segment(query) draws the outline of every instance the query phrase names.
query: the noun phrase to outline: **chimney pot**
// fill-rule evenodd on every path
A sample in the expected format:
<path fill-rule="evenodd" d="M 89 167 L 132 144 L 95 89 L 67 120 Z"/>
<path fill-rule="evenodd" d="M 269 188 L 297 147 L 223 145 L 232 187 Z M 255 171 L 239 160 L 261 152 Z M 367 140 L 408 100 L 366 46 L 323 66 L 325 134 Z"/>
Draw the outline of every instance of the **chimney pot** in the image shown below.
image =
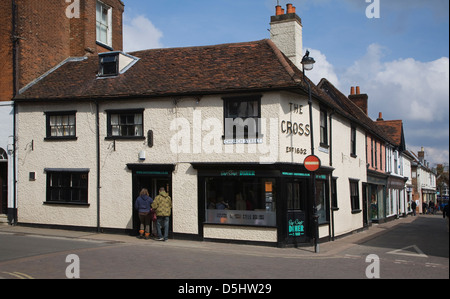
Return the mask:
<path fill-rule="evenodd" d="M 287 11 L 288 15 L 290 13 L 295 13 L 296 11 L 295 7 L 290 3 L 288 4 L 287 5 Z"/>
<path fill-rule="evenodd" d="M 382 112 L 379 112 L 379 116 L 377 120 L 378 121 L 383 121 L 384 120 L 383 117 Z"/>
<path fill-rule="evenodd" d="M 360 87 L 358 86 L 356 86 L 356 94 L 359 95 L 360 93 Z"/>
<path fill-rule="evenodd" d="M 351 93 L 349 94 L 354 95 L 355 95 L 355 87 L 352 86 L 351 89 Z"/>
<path fill-rule="evenodd" d="M 277 5 L 276 8 L 276 15 L 279 16 L 277 15 L 282 15 L 283 14 L 282 9 L 283 8 L 279 5 Z"/>

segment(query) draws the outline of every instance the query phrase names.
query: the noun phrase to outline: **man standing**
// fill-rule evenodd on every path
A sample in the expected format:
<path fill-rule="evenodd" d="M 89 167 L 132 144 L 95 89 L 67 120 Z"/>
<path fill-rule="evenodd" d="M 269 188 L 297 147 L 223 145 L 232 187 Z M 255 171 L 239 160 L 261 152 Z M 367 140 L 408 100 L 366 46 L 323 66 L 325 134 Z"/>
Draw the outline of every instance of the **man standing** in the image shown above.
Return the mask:
<path fill-rule="evenodd" d="M 171 214 L 172 201 L 169 195 L 165 191 L 164 187 L 159 188 L 159 195 L 155 199 L 152 204 L 153 211 L 155 210 L 157 218 L 157 225 L 158 239 L 156 240 L 163 241 L 167 241 L 168 237 L 169 225 L 169 218 Z M 164 232 L 164 237 L 162 234 L 161 229 L 162 225 Z"/>

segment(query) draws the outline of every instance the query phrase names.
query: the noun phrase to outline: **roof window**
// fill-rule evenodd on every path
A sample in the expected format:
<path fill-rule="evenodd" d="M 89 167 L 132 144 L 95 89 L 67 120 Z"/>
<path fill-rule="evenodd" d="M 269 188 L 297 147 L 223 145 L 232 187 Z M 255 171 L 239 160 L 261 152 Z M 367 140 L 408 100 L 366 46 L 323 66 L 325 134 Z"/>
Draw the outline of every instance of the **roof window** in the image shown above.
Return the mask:
<path fill-rule="evenodd" d="M 108 77 L 117 76 L 126 72 L 130 68 L 139 60 L 138 58 L 122 52 L 118 51 L 112 52 L 99 53 L 99 68 L 98 77 Z"/>

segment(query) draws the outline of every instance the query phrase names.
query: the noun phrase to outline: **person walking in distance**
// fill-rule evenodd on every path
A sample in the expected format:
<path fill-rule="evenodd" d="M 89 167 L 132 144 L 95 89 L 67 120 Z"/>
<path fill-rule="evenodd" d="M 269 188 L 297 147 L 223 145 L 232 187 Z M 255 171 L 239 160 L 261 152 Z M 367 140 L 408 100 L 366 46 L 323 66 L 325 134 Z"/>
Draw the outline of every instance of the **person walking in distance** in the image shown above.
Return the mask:
<path fill-rule="evenodd" d="M 135 209 L 138 209 L 140 223 L 139 238 L 144 238 L 144 232 L 145 234 L 145 239 L 149 239 L 150 233 L 150 225 L 151 219 L 150 215 L 151 207 L 153 200 L 149 195 L 149 193 L 147 189 L 143 188 L 140 193 L 139 197 L 136 200 L 135 205 Z"/>
<path fill-rule="evenodd" d="M 170 197 L 165 190 L 164 187 L 161 187 L 158 194 L 152 204 L 152 209 L 156 212 L 157 220 L 157 225 L 158 239 L 156 240 L 163 241 L 167 241 L 168 237 L 169 225 L 169 218 L 171 215 L 172 202 Z M 161 227 L 164 231 L 164 237 L 162 234 Z"/>
<path fill-rule="evenodd" d="M 447 232 L 449 232 L 449 207 L 450 203 L 446 205 L 443 210 L 443 217 L 446 218 Z"/>

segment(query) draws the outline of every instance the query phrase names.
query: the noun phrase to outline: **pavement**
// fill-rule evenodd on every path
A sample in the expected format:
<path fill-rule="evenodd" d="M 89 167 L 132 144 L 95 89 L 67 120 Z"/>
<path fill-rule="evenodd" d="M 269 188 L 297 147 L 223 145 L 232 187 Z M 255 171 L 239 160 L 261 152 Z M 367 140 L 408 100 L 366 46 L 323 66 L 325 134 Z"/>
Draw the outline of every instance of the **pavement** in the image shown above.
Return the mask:
<path fill-rule="evenodd" d="M 153 246 L 165 246 L 190 249 L 209 250 L 248 255 L 259 255 L 274 257 L 329 257 L 338 255 L 339 253 L 356 245 L 366 242 L 383 234 L 400 225 L 411 223 L 422 216 L 409 216 L 405 218 L 401 218 L 381 224 L 373 224 L 369 228 L 359 232 L 336 238 L 336 240 L 319 244 L 319 251 L 317 254 L 313 245 L 303 245 L 297 248 L 281 248 L 251 245 L 244 245 L 231 243 L 221 243 L 206 241 L 195 241 L 170 239 L 166 242 L 151 240 L 142 240 L 135 237 L 124 234 L 96 233 L 69 230 L 53 229 L 35 227 L 21 226 L 0 225 L 0 233 L 4 233 L 24 235 L 34 235 L 50 237 L 67 238 L 83 240 L 98 241 L 108 243 L 147 244 Z"/>

